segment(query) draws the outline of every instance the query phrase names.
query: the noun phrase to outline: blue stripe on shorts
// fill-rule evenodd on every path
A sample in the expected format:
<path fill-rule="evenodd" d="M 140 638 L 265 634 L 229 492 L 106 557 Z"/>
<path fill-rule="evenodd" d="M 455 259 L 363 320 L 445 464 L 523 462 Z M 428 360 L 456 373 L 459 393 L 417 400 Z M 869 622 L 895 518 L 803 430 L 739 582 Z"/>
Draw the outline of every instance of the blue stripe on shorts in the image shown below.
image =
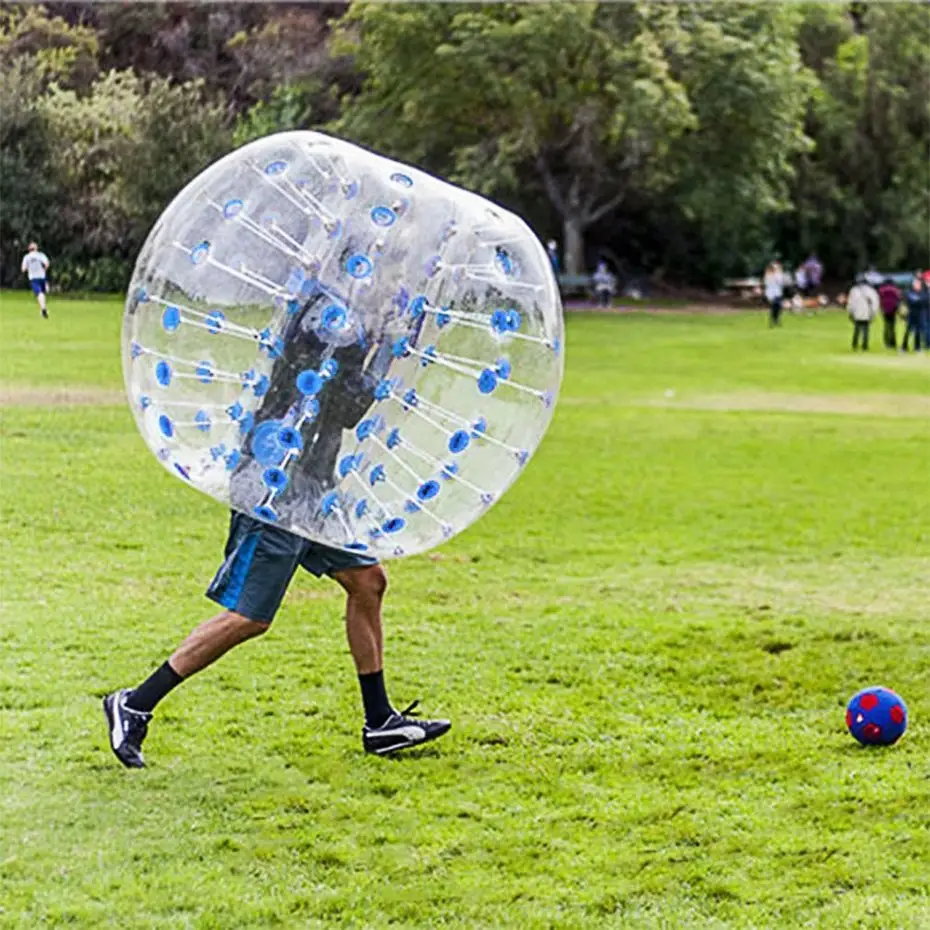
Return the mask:
<path fill-rule="evenodd" d="M 230 609 L 235 609 L 242 594 L 249 571 L 251 567 L 260 537 L 258 533 L 253 532 L 236 548 L 234 559 L 227 584 L 219 599 L 219 603 Z"/>

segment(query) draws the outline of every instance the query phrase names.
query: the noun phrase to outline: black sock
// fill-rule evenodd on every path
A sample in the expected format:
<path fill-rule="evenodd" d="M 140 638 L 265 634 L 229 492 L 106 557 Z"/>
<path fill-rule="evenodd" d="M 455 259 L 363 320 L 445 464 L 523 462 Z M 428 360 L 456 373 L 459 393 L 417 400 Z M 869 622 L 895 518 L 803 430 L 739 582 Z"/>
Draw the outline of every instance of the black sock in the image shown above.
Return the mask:
<path fill-rule="evenodd" d="M 184 680 L 166 661 L 126 698 L 125 705 L 131 709 L 150 713 L 160 701 L 174 688 Z"/>
<path fill-rule="evenodd" d="M 380 727 L 394 711 L 387 697 L 382 670 L 374 673 L 362 674 L 358 676 L 361 689 L 366 721 L 366 725 L 370 727 Z"/>

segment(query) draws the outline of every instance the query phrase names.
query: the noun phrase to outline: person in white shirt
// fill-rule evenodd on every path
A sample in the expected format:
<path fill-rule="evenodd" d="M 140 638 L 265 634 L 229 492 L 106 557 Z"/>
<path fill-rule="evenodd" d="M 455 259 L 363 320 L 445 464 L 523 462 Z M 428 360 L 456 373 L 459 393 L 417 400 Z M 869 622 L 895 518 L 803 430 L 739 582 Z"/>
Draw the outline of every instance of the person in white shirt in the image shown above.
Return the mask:
<path fill-rule="evenodd" d="M 861 275 L 847 296 L 847 311 L 854 326 L 852 345 L 853 350 L 857 349 L 861 340 L 862 351 L 868 351 L 869 331 L 872 320 L 877 316 L 880 306 L 879 295 L 872 285 L 867 282 L 866 277 Z"/>
<path fill-rule="evenodd" d="M 38 246 L 34 241 L 28 245 L 28 250 L 22 261 L 21 268 L 22 272 L 28 275 L 30 285 L 39 305 L 42 317 L 47 319 L 48 315 L 46 299 L 47 287 L 46 273 L 50 263 L 48 258 L 43 252 L 39 251 Z"/>
<path fill-rule="evenodd" d="M 598 305 L 604 308 L 609 307 L 616 285 L 616 278 L 609 270 L 605 261 L 600 261 L 592 277 L 593 283 Z"/>
<path fill-rule="evenodd" d="M 785 274 L 780 263 L 776 260 L 769 263 L 765 271 L 763 279 L 763 288 L 766 300 L 770 308 L 769 326 L 779 326 L 785 289 L 787 283 Z"/>

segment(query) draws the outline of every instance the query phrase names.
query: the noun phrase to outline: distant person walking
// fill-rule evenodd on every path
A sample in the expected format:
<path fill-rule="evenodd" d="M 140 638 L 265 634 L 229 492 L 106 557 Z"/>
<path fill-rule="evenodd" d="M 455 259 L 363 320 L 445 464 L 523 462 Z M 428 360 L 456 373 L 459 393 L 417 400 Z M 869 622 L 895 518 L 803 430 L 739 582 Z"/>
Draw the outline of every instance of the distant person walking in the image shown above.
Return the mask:
<path fill-rule="evenodd" d="M 850 291 L 847 300 L 847 310 L 854 327 L 852 342 L 852 349 L 856 350 L 861 345 L 862 351 L 868 351 L 869 345 L 869 330 L 872 321 L 878 313 L 880 308 L 879 295 L 871 284 L 867 283 L 864 276 L 860 275 L 856 283 Z"/>
<path fill-rule="evenodd" d="M 561 265 L 557 242 L 553 239 L 550 239 L 547 244 L 547 252 L 554 274 L 559 275 L 561 271 Z"/>
<path fill-rule="evenodd" d="M 596 298 L 598 306 L 606 308 L 610 305 L 615 289 L 616 281 L 615 277 L 609 270 L 605 261 L 601 260 L 598 264 L 593 276 L 593 281 Z"/>
<path fill-rule="evenodd" d="M 905 333 L 902 345 L 902 351 L 907 352 L 910 346 L 911 336 L 914 336 L 914 351 L 930 349 L 930 291 L 921 276 L 916 274 L 905 296 L 907 307 L 907 321 Z"/>
<path fill-rule="evenodd" d="M 885 348 L 897 349 L 896 332 L 897 315 L 902 299 L 902 293 L 889 277 L 883 283 L 878 290 L 879 299 L 884 322 L 883 340 Z"/>
<path fill-rule="evenodd" d="M 804 271 L 806 282 L 806 296 L 816 296 L 820 291 L 823 273 L 823 266 L 815 253 L 811 253 L 802 265 Z"/>
<path fill-rule="evenodd" d="M 766 301 L 770 309 L 769 323 L 772 327 L 780 325 L 780 320 L 786 284 L 786 278 L 781 265 L 778 261 L 773 261 L 767 267 L 763 279 L 763 288 Z"/>
<path fill-rule="evenodd" d="M 22 259 L 21 271 L 27 275 L 33 292 L 36 298 L 42 317 L 48 319 L 46 298 L 47 290 L 47 270 L 50 263 L 48 258 L 43 252 L 39 251 L 37 243 L 31 242 L 28 246 L 28 250 Z"/>

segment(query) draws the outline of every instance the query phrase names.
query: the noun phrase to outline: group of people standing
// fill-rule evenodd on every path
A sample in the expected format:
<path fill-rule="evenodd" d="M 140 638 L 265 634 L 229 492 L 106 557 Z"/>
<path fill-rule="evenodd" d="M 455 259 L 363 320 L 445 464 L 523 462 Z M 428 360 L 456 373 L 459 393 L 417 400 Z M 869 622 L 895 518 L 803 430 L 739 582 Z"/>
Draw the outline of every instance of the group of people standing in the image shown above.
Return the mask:
<path fill-rule="evenodd" d="M 780 261 L 774 260 L 766 267 L 763 278 L 763 291 L 770 310 L 769 322 L 771 326 L 780 326 L 782 310 L 786 299 L 793 296 L 810 297 L 819 294 L 823 275 L 823 265 L 813 252 L 793 273 L 785 270 Z"/>
<path fill-rule="evenodd" d="M 880 313 L 883 319 L 883 340 L 885 348 L 897 350 L 897 321 L 901 315 L 907 321 L 900 351 L 908 352 L 913 344 L 913 351 L 930 351 L 930 270 L 916 273 L 904 293 L 889 277 L 876 286 L 869 280 L 869 274 L 859 276 L 847 299 L 847 311 L 853 324 L 852 348 L 866 351 L 869 347 L 869 331 L 872 322 Z"/>

